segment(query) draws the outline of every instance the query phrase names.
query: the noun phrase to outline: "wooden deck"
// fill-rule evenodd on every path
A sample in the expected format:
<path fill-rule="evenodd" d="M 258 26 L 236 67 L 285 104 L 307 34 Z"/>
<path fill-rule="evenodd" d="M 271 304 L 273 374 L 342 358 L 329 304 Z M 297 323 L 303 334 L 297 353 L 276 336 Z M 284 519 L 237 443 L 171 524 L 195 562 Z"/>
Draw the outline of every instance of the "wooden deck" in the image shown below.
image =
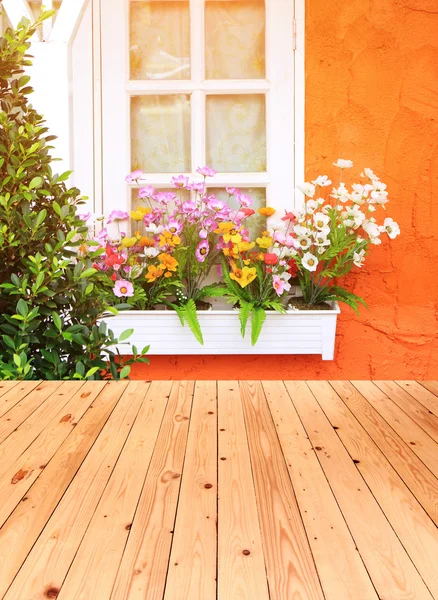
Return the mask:
<path fill-rule="evenodd" d="M 5 382 L 0 384 L 0 599 L 21 600 L 56 598 L 60 600 L 348 600 L 438 600 L 438 382 L 177 382 Z"/>

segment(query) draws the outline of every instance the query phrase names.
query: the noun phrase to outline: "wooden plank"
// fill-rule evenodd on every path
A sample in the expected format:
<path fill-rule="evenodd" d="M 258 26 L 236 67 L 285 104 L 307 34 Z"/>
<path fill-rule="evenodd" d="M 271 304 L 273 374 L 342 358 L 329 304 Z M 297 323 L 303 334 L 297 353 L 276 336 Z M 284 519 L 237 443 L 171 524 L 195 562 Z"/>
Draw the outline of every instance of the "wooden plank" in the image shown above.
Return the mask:
<path fill-rule="evenodd" d="M 15 600 L 19 598 L 46 598 L 60 589 L 93 514 L 139 411 L 148 387 L 144 382 L 130 382 L 93 446 L 43 530 L 5 596 L 5 600 Z"/>
<path fill-rule="evenodd" d="M 216 600 L 217 493 L 217 401 L 216 382 L 211 381 L 196 383 L 194 396 L 180 492 L 164 600 Z"/>
<path fill-rule="evenodd" d="M 86 382 L 78 391 L 64 406 L 61 405 L 60 410 L 51 421 L 46 421 L 44 430 L 22 455 L 18 457 L 15 461 L 9 462 L 0 481 L 0 497 L 3 501 L 0 505 L 0 525 L 4 523 L 35 481 L 47 467 L 53 456 L 98 394 L 106 384 L 105 382 Z"/>
<path fill-rule="evenodd" d="M 436 416 L 438 416 L 438 399 L 436 395 L 429 390 L 424 387 L 417 382 L 413 381 L 395 381 L 400 386 L 428 409 L 432 413 Z"/>
<path fill-rule="evenodd" d="M 194 385 L 193 382 L 179 382 L 174 384 L 165 413 L 137 510 L 117 577 L 111 598 L 119 600 L 162 600 L 163 596 L 170 552 L 185 452 Z"/>
<path fill-rule="evenodd" d="M 368 571 L 379 596 L 386 599 L 433 600 L 431 595 L 376 501 L 329 421 L 324 414 L 305 382 L 289 381 L 285 384 L 316 453 L 355 541 L 359 552 Z"/>
<path fill-rule="evenodd" d="M 40 381 L 25 381 L 19 383 L 19 384 L 6 392 L 0 399 L 0 418 L 2 418 L 14 406 L 23 399 L 33 390 L 43 383 Z"/>
<path fill-rule="evenodd" d="M 269 588 L 271 600 L 283 600 L 284 598 L 323 599 L 323 594 L 300 514 L 268 406 L 260 383 L 248 382 L 241 382 L 240 387 L 247 432 L 265 555 Z"/>
<path fill-rule="evenodd" d="M 374 381 L 374 383 L 380 389 L 415 422 L 438 444 L 438 418 L 424 407 L 421 403 L 416 400 L 407 392 L 393 381 Z"/>
<path fill-rule="evenodd" d="M 389 425 L 385 420 L 356 389 L 351 383 L 343 381 L 330 381 L 332 386 L 374 441 L 432 519 L 438 526 L 438 481 L 420 459 L 412 452 L 411 447 L 407 445 Z"/>
<path fill-rule="evenodd" d="M 77 471 L 127 385 L 127 382 L 110 382 L 105 387 L 103 391 L 59 449 L 54 457 L 3 526 L 0 532 L 0 597 L 4 594 L 20 568 L 23 562 Z"/>
<path fill-rule="evenodd" d="M 23 422 L 17 424 L 13 414 L 15 411 L 14 409 L 9 412 L 11 420 L 8 424 L 16 427 L 4 441 L 0 445 L 0 479 L 10 466 L 26 449 L 48 425 L 52 420 L 53 416 L 58 414 L 63 407 L 76 392 L 83 386 L 83 382 L 73 381 L 66 381 L 52 394 L 43 402 L 39 404 L 35 411 Z"/>
<path fill-rule="evenodd" d="M 0 398 L 14 387 L 18 385 L 18 381 L 0 381 Z"/>
<path fill-rule="evenodd" d="M 417 383 L 428 390 L 430 392 L 438 398 L 438 381 L 436 380 L 431 380 L 427 381 L 418 381 Z"/>
<path fill-rule="evenodd" d="M 438 476 L 437 445 L 408 415 L 391 401 L 389 401 L 386 395 L 373 383 L 369 381 L 351 381 L 358 390 L 400 436 L 411 448 L 413 452 L 417 455 L 436 477 Z"/>
<path fill-rule="evenodd" d="M 373 441 L 327 381 L 309 382 L 309 386 L 332 426 L 336 426 L 338 436 L 353 459 L 358 469 L 374 496 L 433 596 L 438 597 L 438 567 L 436 561 L 438 554 L 438 537 L 435 525 Z"/>
<path fill-rule="evenodd" d="M 0 443 L 4 442 L 4 440 L 36 410 L 63 384 L 59 381 L 44 381 L 10 409 L 3 417 L 0 421 Z"/>
<path fill-rule="evenodd" d="M 151 384 L 144 402 L 103 495 L 73 562 L 57 600 L 68 600 L 91 599 L 106 600 L 110 598 L 111 592 L 133 520 L 138 501 L 149 466 L 156 440 L 172 385 L 171 382 L 162 382 L 156 381 Z M 149 384 L 145 384 L 142 395 Z"/>
<path fill-rule="evenodd" d="M 218 381 L 218 388 L 218 516 L 218 600 L 269 600 L 269 595 L 258 514 L 242 405 L 240 395 L 239 385 L 237 381 Z"/>
<path fill-rule="evenodd" d="M 377 594 L 359 554 L 353 539 L 300 419 L 282 382 L 263 382 L 263 386 L 273 418 L 299 506 L 326 600 L 378 600 Z"/>

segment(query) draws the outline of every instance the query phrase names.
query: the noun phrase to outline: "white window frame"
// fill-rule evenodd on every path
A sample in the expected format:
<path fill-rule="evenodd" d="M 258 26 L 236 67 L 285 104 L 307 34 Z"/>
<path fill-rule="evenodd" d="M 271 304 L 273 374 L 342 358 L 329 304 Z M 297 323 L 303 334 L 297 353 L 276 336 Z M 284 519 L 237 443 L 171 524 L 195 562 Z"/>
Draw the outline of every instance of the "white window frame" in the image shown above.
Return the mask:
<path fill-rule="evenodd" d="M 206 93 L 233 94 L 257 93 L 266 94 L 267 172 L 243 174 L 237 173 L 221 173 L 208 180 L 209 187 L 222 187 L 229 185 L 245 188 L 265 187 L 268 203 L 280 212 L 302 203 L 302 195 L 295 192 L 296 184 L 304 180 L 304 0 L 266 0 L 266 80 L 204 80 L 204 0 L 190 0 L 191 22 L 191 80 L 152 80 L 134 81 L 129 79 L 129 0 L 105 0 L 101 5 L 101 37 L 98 48 L 102 67 L 102 130 L 97 131 L 102 143 L 102 184 L 103 202 L 95 209 L 107 213 L 114 209 L 130 210 L 133 186 L 126 185 L 124 178 L 131 168 L 130 117 L 130 100 L 133 95 L 191 93 L 192 140 L 191 147 L 193 170 L 206 164 L 205 152 L 206 144 L 205 103 Z M 141 182 L 159 188 L 169 187 L 171 174 L 147 173 Z M 195 172 L 184 174 L 199 179 Z M 285 57 L 285 53 L 290 53 L 290 61 Z"/>

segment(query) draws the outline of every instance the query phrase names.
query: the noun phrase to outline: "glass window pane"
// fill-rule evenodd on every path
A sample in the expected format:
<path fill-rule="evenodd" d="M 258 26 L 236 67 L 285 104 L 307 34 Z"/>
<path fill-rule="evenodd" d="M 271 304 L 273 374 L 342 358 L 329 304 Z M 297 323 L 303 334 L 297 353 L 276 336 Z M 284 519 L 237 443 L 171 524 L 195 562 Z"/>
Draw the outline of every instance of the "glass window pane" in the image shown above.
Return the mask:
<path fill-rule="evenodd" d="M 191 171 L 191 138 L 190 95 L 146 95 L 131 97 L 131 142 L 132 170 L 141 169 L 147 173 L 178 173 Z"/>
<path fill-rule="evenodd" d="M 206 79 L 259 79 L 265 77 L 265 0 L 207 0 L 205 7 L 206 49 Z"/>
<path fill-rule="evenodd" d="M 251 208 L 256 211 L 260 208 L 266 207 L 266 188 L 241 188 L 241 192 L 251 197 L 253 201 Z M 255 214 L 250 217 L 247 222 L 249 226 L 249 230 L 252 240 L 259 236 L 264 229 L 265 231 L 267 224 L 267 219 L 263 215 Z M 214 194 L 217 198 L 226 202 L 232 209 L 237 209 L 239 205 L 234 197 L 230 197 L 227 191 L 221 188 L 208 188 L 209 195 Z"/>
<path fill-rule="evenodd" d="M 266 172 L 266 122 L 265 95 L 217 95 L 207 96 L 206 116 L 207 120 L 207 163 L 213 168 L 220 172 Z"/>
<path fill-rule="evenodd" d="M 130 0 L 130 79 L 135 80 L 162 79 L 190 79 L 190 12 L 188 0 L 154 0 L 150 1 L 136 0 Z"/>

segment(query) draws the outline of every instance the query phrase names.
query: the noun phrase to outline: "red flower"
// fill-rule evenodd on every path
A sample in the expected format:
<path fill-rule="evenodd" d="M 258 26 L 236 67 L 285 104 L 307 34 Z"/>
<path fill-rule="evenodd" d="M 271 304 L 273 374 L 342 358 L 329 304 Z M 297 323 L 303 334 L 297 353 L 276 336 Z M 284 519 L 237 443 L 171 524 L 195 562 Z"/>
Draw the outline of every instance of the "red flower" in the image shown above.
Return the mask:
<path fill-rule="evenodd" d="M 122 256 L 121 256 L 114 253 L 110 255 L 109 255 L 107 259 L 104 261 L 107 266 L 111 267 L 115 267 L 119 266 L 123 264 L 125 260 Z"/>
<path fill-rule="evenodd" d="M 287 212 L 286 210 L 285 215 L 282 219 L 284 221 L 289 221 L 293 223 L 296 222 L 296 216 L 291 212 Z"/>
<path fill-rule="evenodd" d="M 255 214 L 255 211 L 253 209 L 246 207 L 242 207 L 239 209 L 239 213 L 241 213 L 245 215 L 245 217 L 253 216 L 251 215 Z"/>
<path fill-rule="evenodd" d="M 265 264 L 270 265 L 276 265 L 278 262 L 278 257 L 276 254 L 270 253 L 266 253 L 264 256 L 264 260 Z"/>
<path fill-rule="evenodd" d="M 293 259 L 291 259 L 288 264 L 289 266 L 289 268 L 288 272 L 292 277 L 296 277 L 298 273 L 298 267 L 296 261 Z"/>
<path fill-rule="evenodd" d="M 110 278 L 112 281 L 116 281 L 117 279 L 117 277 L 115 273 L 113 273 Z"/>

